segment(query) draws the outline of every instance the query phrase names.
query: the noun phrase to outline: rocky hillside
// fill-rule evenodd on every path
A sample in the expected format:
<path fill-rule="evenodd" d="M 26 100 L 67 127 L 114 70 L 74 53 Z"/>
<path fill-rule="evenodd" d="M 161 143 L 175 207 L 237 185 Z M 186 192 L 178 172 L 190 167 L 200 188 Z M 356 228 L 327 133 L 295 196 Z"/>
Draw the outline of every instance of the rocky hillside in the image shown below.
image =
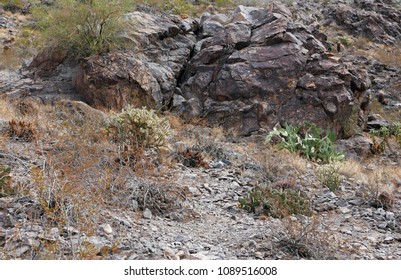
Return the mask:
<path fill-rule="evenodd" d="M 401 51 L 401 10 L 398 1 L 333 1 L 259 1 L 251 6 L 245 1 L 222 7 L 211 1 L 185 1 L 179 9 L 163 11 L 167 6 L 136 5 L 121 11 L 121 24 L 109 41 L 100 28 L 86 43 L 65 41 L 54 32 L 54 38 L 43 40 L 46 29 L 44 12 L 55 15 L 60 1 L 23 1 L 12 8 L 9 1 L 1 1 L 0 9 L 0 259 L 387 259 L 401 259 L 401 166 Z M 82 25 L 76 35 L 89 34 Z"/>

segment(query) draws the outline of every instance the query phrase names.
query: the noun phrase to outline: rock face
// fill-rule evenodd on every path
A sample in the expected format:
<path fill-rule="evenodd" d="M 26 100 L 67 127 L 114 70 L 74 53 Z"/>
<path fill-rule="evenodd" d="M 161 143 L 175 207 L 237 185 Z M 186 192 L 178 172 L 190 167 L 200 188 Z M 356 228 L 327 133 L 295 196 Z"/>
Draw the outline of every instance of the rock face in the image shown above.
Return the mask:
<path fill-rule="evenodd" d="M 266 9 L 240 6 L 229 16 L 204 14 L 201 19 L 199 37 L 195 49 L 196 53 L 189 62 L 181 78 L 180 89 L 174 97 L 173 109 L 189 117 L 204 117 L 211 123 L 220 124 L 228 128 L 235 128 L 244 136 L 264 126 L 272 126 L 279 122 L 286 123 L 302 124 L 306 121 L 315 123 L 319 126 L 331 128 L 339 135 L 345 135 L 351 117 L 353 123 L 363 125 L 370 102 L 370 81 L 366 71 L 354 69 L 327 51 L 324 43 L 316 39 L 326 37 L 317 30 L 292 21 L 290 11 L 282 5 L 272 2 Z"/>
<path fill-rule="evenodd" d="M 264 8 L 240 6 L 229 14 L 203 14 L 199 22 L 191 19 L 181 19 L 175 16 L 138 11 L 128 14 L 128 23 L 123 35 L 126 41 L 124 49 L 92 56 L 81 60 L 80 65 L 74 68 L 73 75 L 65 78 L 62 74 L 64 68 L 59 65 L 65 59 L 65 53 L 55 53 L 49 61 L 48 55 L 37 56 L 30 65 L 34 77 L 44 78 L 58 72 L 61 82 L 73 80 L 76 91 L 88 104 L 97 108 L 120 110 L 129 103 L 137 107 L 145 106 L 157 109 L 170 109 L 188 118 L 203 117 L 211 124 L 219 124 L 226 128 L 233 129 L 246 136 L 262 127 L 270 128 L 279 123 L 303 124 L 307 121 L 335 131 L 338 136 L 348 136 L 356 125 L 365 126 L 371 99 L 369 76 L 365 70 L 355 68 L 351 62 L 335 56 L 327 50 L 327 37 L 319 31 L 316 24 L 307 25 L 293 21 L 291 11 L 280 3 L 272 2 Z M 41 93 L 44 97 L 48 91 L 43 89 Z"/>
<path fill-rule="evenodd" d="M 78 92 L 83 95 L 89 104 L 93 106 L 119 110 L 129 103 L 140 107 L 145 106 L 159 109 L 169 104 L 171 100 L 176 87 L 177 81 L 183 66 L 190 56 L 191 51 L 195 43 L 195 38 L 193 32 L 196 28 L 195 22 L 182 20 L 175 16 L 157 15 L 137 11 L 127 15 L 132 26 L 127 26 L 125 37 L 127 44 L 127 50 L 114 52 L 90 57 L 82 61 L 75 81 L 75 86 Z"/>
<path fill-rule="evenodd" d="M 326 24 L 331 24 L 334 22 L 338 25 L 346 28 L 348 32 L 355 35 L 367 37 L 379 43 L 394 44 L 397 40 L 401 39 L 401 10 L 396 8 L 395 1 L 377 0 L 373 1 L 363 0 L 354 1 L 353 6 L 343 3 L 338 3 L 329 6 L 329 8 L 324 11 L 324 16 L 326 20 Z"/>

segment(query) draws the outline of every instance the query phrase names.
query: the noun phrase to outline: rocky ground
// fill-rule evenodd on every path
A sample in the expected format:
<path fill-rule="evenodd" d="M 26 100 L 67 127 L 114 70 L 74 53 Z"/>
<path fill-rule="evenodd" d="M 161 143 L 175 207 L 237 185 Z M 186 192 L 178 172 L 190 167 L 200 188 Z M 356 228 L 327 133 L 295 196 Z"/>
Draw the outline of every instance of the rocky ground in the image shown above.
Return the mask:
<path fill-rule="evenodd" d="M 166 15 L 160 16 L 161 28 L 145 10 L 134 11 L 129 17 L 141 17 L 148 20 L 147 28 L 127 32 L 139 44 L 147 43 L 149 48 L 135 56 L 121 52 L 88 58 L 77 64 L 65 58 L 66 54 L 39 55 L 18 68 L 12 55 L 8 64 L 2 59 L 0 73 L 0 166 L 9 166 L 11 170 L 0 192 L 0 259 L 313 259 L 401 259 L 401 185 L 400 148 L 394 136 L 387 139 L 390 147 L 378 154 L 366 129 L 400 121 L 401 88 L 399 60 L 400 11 L 396 4 L 383 1 L 355 1 L 353 8 L 345 1 L 332 1 L 328 4 L 294 2 L 286 7 L 277 4 L 270 22 L 256 21 L 269 16 L 272 10 L 243 9 L 239 12 L 227 11 L 224 15 L 213 10 L 197 19 Z M 343 95 L 356 99 L 364 123 L 351 138 L 339 140 L 337 144 L 347 155 L 339 171 L 341 182 L 336 190 L 324 187 L 319 174 L 322 164 L 263 143 L 268 131 L 283 115 L 276 113 L 280 109 L 290 110 L 284 105 L 301 106 L 311 120 L 318 120 L 344 134 L 344 123 L 339 120 L 341 113 L 349 111 Z M 110 109 L 121 109 L 128 100 L 110 92 L 130 93 L 130 80 L 159 107 L 170 105 L 173 112 L 165 112 L 174 133 L 169 137 L 169 147 L 158 152 L 149 150 L 140 158 L 128 160 L 106 135 L 104 124 L 113 113 Z M 297 214 L 275 219 L 256 207 L 253 213 L 239 207 L 239 198 L 246 197 L 253 188 L 261 185 L 290 185 L 311 201 L 312 215 Z M 0 11 L 0 39 L 5 57 L 27 21 L 24 14 Z M 245 53 L 252 53 L 252 47 L 277 52 L 273 58 L 264 53 L 267 62 L 241 57 Z M 266 106 L 262 89 L 267 87 L 271 91 L 306 97 L 305 103 L 290 97 L 276 103 L 281 95 L 270 95 Z M 308 67 L 283 71 L 289 57 Z M 269 76 L 281 80 L 269 85 L 257 71 L 269 68 Z M 9 134 L 12 119 L 24 122 L 17 125 L 22 133 Z M 310 98 L 317 91 L 325 93 L 319 102 Z M 282 56 L 282 44 L 296 46 Z M 255 67 L 250 79 L 243 72 L 250 66 Z M 296 81 L 284 87 L 280 76 Z M 234 85 L 235 96 L 230 96 L 223 90 Z M 332 96 L 338 97 L 335 110 L 331 108 Z M 329 115 L 331 109 L 335 120 L 318 118 Z M 221 126 L 214 125 L 218 118 L 227 121 Z M 213 33 L 226 34 L 220 42 Z M 198 102 L 207 113 L 202 117 Z M 213 93 L 203 99 L 203 90 Z M 258 93 L 253 96 L 245 95 L 250 90 Z M 270 104 L 278 104 L 275 108 L 265 109 Z M 368 34 L 362 43 L 360 34 Z M 189 119 L 188 110 L 196 111 Z M 345 39 L 353 41 L 348 47 Z M 136 71 L 144 74 L 140 79 Z M 227 112 L 235 117 L 227 118 Z"/>

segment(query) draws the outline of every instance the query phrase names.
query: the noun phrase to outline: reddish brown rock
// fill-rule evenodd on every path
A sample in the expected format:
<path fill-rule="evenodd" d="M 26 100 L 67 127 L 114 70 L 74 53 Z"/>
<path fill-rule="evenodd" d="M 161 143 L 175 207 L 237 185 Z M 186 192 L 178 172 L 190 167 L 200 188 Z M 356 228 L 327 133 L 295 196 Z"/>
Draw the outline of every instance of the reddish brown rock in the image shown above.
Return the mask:
<path fill-rule="evenodd" d="M 235 128 L 240 134 L 247 135 L 263 127 L 271 128 L 277 123 L 289 123 L 302 125 L 306 122 L 311 122 L 321 127 L 333 129 L 339 136 L 343 135 L 349 118 L 354 117 L 356 110 L 363 120 L 358 123 L 364 127 L 364 121 L 370 102 L 370 81 L 366 71 L 358 70 L 342 62 L 327 51 L 325 44 L 312 35 L 321 33 L 311 28 L 293 22 L 285 9 L 273 3 L 266 8 L 239 7 L 229 17 L 230 19 L 216 35 L 199 34 L 203 41 L 195 56 L 189 62 L 182 76 L 182 83 L 173 103 L 174 109 L 188 117 L 204 117 L 212 124 L 222 125 L 227 128 Z M 232 26 L 242 24 L 248 27 L 233 30 Z M 203 25 L 207 25 L 208 19 L 204 17 Z M 247 38 L 249 28 L 252 35 Z M 242 38 L 235 41 L 231 38 Z"/>

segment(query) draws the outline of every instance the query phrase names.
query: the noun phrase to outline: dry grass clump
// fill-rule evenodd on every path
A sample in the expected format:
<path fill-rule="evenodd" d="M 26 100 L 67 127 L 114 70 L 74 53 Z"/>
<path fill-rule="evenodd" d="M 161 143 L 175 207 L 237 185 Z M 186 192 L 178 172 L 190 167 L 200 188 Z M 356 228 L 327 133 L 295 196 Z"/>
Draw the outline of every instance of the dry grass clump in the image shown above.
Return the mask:
<path fill-rule="evenodd" d="M 10 175 L 11 168 L 8 166 L 4 166 L 0 165 L 0 197 L 2 197 L 14 194 L 14 190 L 12 187 L 12 179 Z"/>
<path fill-rule="evenodd" d="M 365 189 L 364 196 L 373 207 L 380 208 L 388 209 L 392 208 L 395 199 L 394 197 L 394 193 L 399 186 L 398 182 L 400 181 L 401 175 L 401 167 L 397 166 L 381 166 L 376 168 L 370 172 L 366 173 L 365 185 Z"/>
<path fill-rule="evenodd" d="M 361 163 L 354 160 L 349 159 L 345 161 L 344 161 L 339 171 L 340 175 L 353 178 L 360 180 L 364 170 L 365 170 Z"/>
<path fill-rule="evenodd" d="M 302 217 L 299 219 L 293 217 L 289 217 L 282 220 L 282 227 L 274 237 L 274 249 L 285 251 L 288 255 L 287 259 L 316 259 L 320 260 L 335 259 L 338 248 L 336 245 L 336 241 L 320 217 Z"/>
<path fill-rule="evenodd" d="M 178 0 L 168 0 L 170 1 L 162 0 L 164 1 L 156 0 L 149 0 L 145 1 L 141 0 L 136 0 L 134 4 L 144 4 L 159 10 L 165 11 L 165 12 L 177 14 L 183 18 L 187 18 L 189 16 L 199 15 L 208 9 L 222 9 L 232 7 L 236 4 L 239 4 L 239 1 L 231 0 L 216 0 L 212 1 L 206 0 L 197 1 L 197 3 L 191 3 L 196 1 Z"/>
<path fill-rule="evenodd" d="M 23 116 L 34 116 L 38 114 L 39 107 L 40 105 L 39 101 L 36 100 L 31 98 L 25 98 L 21 99 L 15 99 L 11 101 L 12 104 L 15 109 L 13 110 L 16 112 L 20 115 Z"/>
<path fill-rule="evenodd" d="M 392 165 L 378 164 L 375 159 L 372 159 L 372 165 L 375 167 L 369 167 L 369 162 L 361 163 L 354 161 L 347 160 L 341 168 L 339 173 L 347 177 L 353 178 L 363 187 L 361 195 L 371 205 L 377 208 L 383 208 L 388 209 L 392 207 L 394 202 L 394 193 L 397 189 L 401 180 L 401 167 Z"/>
<path fill-rule="evenodd" d="M 315 164 L 308 161 L 308 160 L 297 154 L 290 152 L 286 150 L 279 150 L 272 147 L 267 147 L 251 156 L 257 161 L 261 163 L 265 166 L 267 172 L 277 177 L 282 178 L 289 178 L 303 174 L 305 174 L 308 168 L 307 165 L 309 164 L 313 165 Z"/>
<path fill-rule="evenodd" d="M 395 66 L 399 66 L 401 62 L 401 51 L 399 48 L 395 47 L 391 47 L 384 45 L 380 45 L 373 48 L 355 48 L 354 53 L 358 55 L 362 55 L 372 59 L 374 59 L 381 63 L 388 65 Z M 364 47 L 364 42 L 363 41 L 359 44 Z M 400 44 L 399 42 L 398 45 Z"/>
<path fill-rule="evenodd" d="M 1 120 L 9 121 L 15 118 L 16 114 L 15 107 L 11 105 L 11 104 L 6 97 L 7 96 L 0 96 L 0 112 Z"/>

